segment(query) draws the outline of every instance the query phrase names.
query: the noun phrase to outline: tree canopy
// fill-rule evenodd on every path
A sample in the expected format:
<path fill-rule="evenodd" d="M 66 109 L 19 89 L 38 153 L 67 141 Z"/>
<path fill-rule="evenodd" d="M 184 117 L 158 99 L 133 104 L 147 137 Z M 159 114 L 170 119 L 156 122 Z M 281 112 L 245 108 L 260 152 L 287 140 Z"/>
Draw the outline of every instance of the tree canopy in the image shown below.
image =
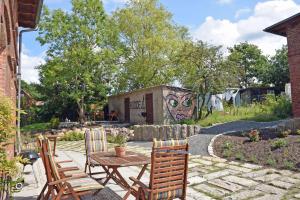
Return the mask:
<path fill-rule="evenodd" d="M 51 11 L 44 7 L 44 13 L 41 19 L 38 39 L 42 45 L 48 45 L 46 64 L 39 66 L 41 84 L 44 88 L 48 104 L 56 104 L 70 106 L 70 102 L 76 105 L 78 113 L 81 122 L 84 122 L 86 104 L 93 102 L 100 102 L 105 98 L 110 85 L 111 78 L 116 69 L 112 62 L 115 52 L 112 46 L 115 37 L 111 31 L 108 18 L 104 11 L 102 2 L 98 0 L 72 0 L 72 12 L 66 12 L 60 9 Z"/>
<path fill-rule="evenodd" d="M 119 32 L 120 41 L 122 45 L 123 53 L 120 58 L 119 79 L 118 91 L 125 91 L 162 84 L 171 83 L 174 79 L 176 72 L 173 66 L 174 62 L 174 58 L 183 42 L 187 37 L 187 30 L 183 27 L 176 25 L 172 20 L 172 14 L 167 11 L 157 0 L 141 0 L 139 1 L 131 0 L 125 8 L 120 9 L 113 13 L 113 21 Z"/>

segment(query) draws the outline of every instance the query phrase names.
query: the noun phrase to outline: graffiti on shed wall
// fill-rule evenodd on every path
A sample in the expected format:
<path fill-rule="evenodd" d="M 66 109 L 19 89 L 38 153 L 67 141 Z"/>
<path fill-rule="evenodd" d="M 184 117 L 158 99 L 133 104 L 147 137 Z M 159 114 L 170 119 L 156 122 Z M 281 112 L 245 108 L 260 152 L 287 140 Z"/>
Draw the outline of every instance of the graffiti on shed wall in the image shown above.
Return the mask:
<path fill-rule="evenodd" d="M 175 121 L 179 121 L 192 118 L 194 113 L 196 103 L 194 94 L 190 92 L 174 92 L 176 91 L 168 93 L 164 98 L 167 106 L 167 108 L 169 113 L 173 119 Z"/>

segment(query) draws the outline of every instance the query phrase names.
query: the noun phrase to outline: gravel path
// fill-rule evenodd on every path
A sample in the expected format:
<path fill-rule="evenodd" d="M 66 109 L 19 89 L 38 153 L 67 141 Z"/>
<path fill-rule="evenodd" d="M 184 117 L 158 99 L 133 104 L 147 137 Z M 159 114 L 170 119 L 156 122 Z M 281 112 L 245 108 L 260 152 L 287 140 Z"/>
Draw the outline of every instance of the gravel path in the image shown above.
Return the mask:
<path fill-rule="evenodd" d="M 201 134 L 200 134 L 190 137 L 190 153 L 196 155 L 200 155 L 205 156 L 209 155 L 207 149 L 208 146 L 212 138 L 216 135 L 224 132 L 233 131 L 246 131 L 248 130 L 261 128 L 268 127 L 276 125 L 282 121 L 267 122 L 263 122 L 243 121 L 234 121 L 236 122 L 232 122 L 211 126 L 212 127 L 202 128 L 201 130 Z M 134 145 L 136 145 L 148 148 L 152 148 L 152 142 L 129 142 L 128 145 L 136 146 Z"/>

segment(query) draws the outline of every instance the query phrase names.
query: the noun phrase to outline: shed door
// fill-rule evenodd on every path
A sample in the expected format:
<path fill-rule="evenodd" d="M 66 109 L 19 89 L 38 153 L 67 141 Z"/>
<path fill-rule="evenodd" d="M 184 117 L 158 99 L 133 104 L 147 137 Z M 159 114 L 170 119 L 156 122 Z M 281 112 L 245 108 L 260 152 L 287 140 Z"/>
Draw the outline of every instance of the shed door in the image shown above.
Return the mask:
<path fill-rule="evenodd" d="M 124 112 L 125 116 L 124 115 L 125 122 L 130 122 L 130 98 L 125 98 L 124 101 L 124 106 L 125 114 Z"/>
<path fill-rule="evenodd" d="M 153 124 L 154 121 L 153 116 L 153 94 L 151 93 L 147 94 L 146 95 L 146 123 L 151 124 Z"/>

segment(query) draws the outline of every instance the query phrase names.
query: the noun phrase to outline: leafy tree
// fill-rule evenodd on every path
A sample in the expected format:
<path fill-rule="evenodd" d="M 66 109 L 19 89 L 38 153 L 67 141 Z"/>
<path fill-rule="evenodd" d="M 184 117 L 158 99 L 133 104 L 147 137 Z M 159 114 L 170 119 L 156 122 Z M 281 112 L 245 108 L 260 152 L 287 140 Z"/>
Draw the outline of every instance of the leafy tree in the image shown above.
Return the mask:
<path fill-rule="evenodd" d="M 104 11 L 102 2 L 98 0 L 72 0 L 72 12 L 66 12 L 60 9 L 51 11 L 45 7 L 41 20 L 38 39 L 42 45 L 48 45 L 46 64 L 39 66 L 40 82 L 44 89 L 44 93 L 47 107 L 54 108 L 58 105 L 62 109 L 69 107 L 77 107 L 80 123 L 85 122 L 85 110 L 88 104 L 93 102 L 104 101 L 111 84 L 110 79 L 115 72 L 116 68 L 114 64 L 114 59 L 117 53 L 113 48 L 114 44 L 117 40 L 108 18 Z"/>
<path fill-rule="evenodd" d="M 239 86 L 245 88 L 256 84 L 258 80 L 256 79 L 258 78 L 261 71 L 268 65 L 267 58 L 263 55 L 261 50 L 255 45 L 246 42 L 235 45 L 233 48 L 229 48 L 229 52 L 230 54 L 228 57 L 228 61 L 230 61 L 232 65 L 236 68 L 235 75 L 236 80 Z"/>
<path fill-rule="evenodd" d="M 169 83 L 173 81 L 176 73 L 174 66 L 173 60 L 184 40 L 187 36 L 187 30 L 173 23 L 172 18 L 172 14 L 167 11 L 157 0 L 142 0 L 138 1 L 134 0 L 130 0 L 125 8 L 117 10 L 113 15 L 113 20 L 118 29 L 123 52 L 120 58 L 120 72 L 118 81 L 119 85 L 117 87 L 119 91 L 125 91 L 161 84 Z"/>
<path fill-rule="evenodd" d="M 265 84 L 271 84 L 273 85 L 281 91 L 284 91 L 285 85 L 287 83 L 289 83 L 290 79 L 288 61 L 288 50 L 286 45 L 285 45 L 280 49 L 276 50 L 276 54 L 270 58 L 269 64 L 261 73 L 259 77 L 261 81 Z"/>
<path fill-rule="evenodd" d="M 190 89 L 201 96 L 202 102 L 199 108 L 199 117 L 202 118 L 202 111 L 205 103 L 204 101 L 207 94 L 211 94 L 223 91 L 227 87 L 230 82 L 230 78 L 231 70 L 230 66 L 224 60 L 223 56 L 220 50 L 221 46 L 212 46 L 205 43 L 201 41 L 195 42 L 187 42 L 182 49 L 179 57 L 178 57 L 180 76 L 178 77 L 183 86 Z"/>

